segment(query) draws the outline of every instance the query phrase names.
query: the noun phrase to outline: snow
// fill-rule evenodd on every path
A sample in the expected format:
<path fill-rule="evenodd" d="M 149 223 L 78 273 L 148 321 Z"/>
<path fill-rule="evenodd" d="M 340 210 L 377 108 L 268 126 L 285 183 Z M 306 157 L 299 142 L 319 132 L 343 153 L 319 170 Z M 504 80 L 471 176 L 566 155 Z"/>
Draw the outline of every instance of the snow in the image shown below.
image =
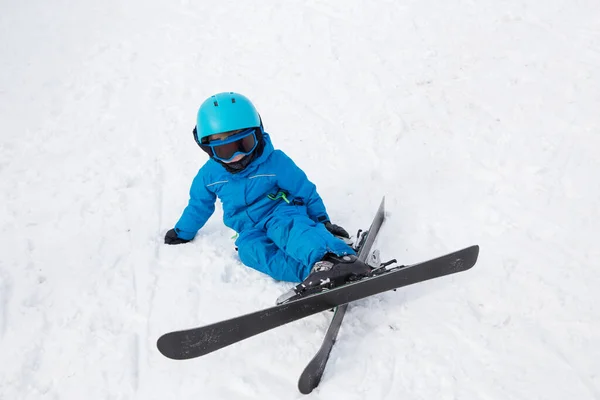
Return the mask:
<path fill-rule="evenodd" d="M 383 194 L 387 198 L 388 219 L 377 244 L 384 258 L 398 258 L 403 264 L 425 260 L 475 243 L 482 247 L 478 264 L 470 271 L 356 302 L 350 307 L 321 384 L 309 399 L 600 399 L 600 246 L 600 17 L 600 5 L 594 0 L 418 1 L 329 0 L 240 2 L 204 2 L 153 0 L 86 2 L 32 0 L 25 2 L 3 2 L 0 23 L 0 399 L 297 399 L 296 379 L 318 348 L 332 315 L 327 312 L 298 321 L 197 359 L 181 362 L 165 359 L 155 348 L 156 339 L 167 331 L 194 327 L 268 306 L 290 287 L 241 265 L 233 248 L 232 233 L 222 225 L 220 207 L 192 244 L 168 247 L 161 242 L 184 208 L 191 180 L 206 158 L 191 139 L 197 106 L 209 95 L 228 89 L 244 93 L 256 103 L 276 146 L 285 150 L 317 185 L 335 222 L 353 232 L 368 226 Z"/>

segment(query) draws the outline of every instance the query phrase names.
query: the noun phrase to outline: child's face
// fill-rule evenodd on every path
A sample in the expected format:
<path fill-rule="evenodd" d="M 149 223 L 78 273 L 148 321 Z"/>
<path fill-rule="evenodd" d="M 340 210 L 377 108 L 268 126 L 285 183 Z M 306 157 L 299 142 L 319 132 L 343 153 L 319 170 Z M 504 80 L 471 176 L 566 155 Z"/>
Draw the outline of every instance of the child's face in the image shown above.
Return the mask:
<path fill-rule="evenodd" d="M 227 139 L 227 138 L 243 131 L 243 129 L 232 131 L 216 134 L 209 136 L 209 141 L 222 140 Z M 245 155 L 241 154 L 237 154 L 233 159 L 226 161 L 222 161 L 225 163 L 231 163 L 236 162 L 241 160 Z"/>

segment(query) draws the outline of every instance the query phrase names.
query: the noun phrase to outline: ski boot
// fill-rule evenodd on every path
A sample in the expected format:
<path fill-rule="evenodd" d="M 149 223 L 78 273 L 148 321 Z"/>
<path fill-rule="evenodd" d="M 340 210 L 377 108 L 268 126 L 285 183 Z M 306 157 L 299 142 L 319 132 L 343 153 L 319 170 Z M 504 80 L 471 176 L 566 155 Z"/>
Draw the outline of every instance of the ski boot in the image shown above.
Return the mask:
<path fill-rule="evenodd" d="M 369 274 L 372 268 L 360 260 L 354 255 L 350 255 L 338 256 L 332 253 L 327 253 L 322 260 L 314 264 L 308 277 L 301 283 L 282 295 L 277 300 L 277 304 L 281 304 L 288 301 L 294 300 L 307 294 L 319 292 L 325 289 L 330 289 L 344 284 L 350 281 L 357 280 Z"/>

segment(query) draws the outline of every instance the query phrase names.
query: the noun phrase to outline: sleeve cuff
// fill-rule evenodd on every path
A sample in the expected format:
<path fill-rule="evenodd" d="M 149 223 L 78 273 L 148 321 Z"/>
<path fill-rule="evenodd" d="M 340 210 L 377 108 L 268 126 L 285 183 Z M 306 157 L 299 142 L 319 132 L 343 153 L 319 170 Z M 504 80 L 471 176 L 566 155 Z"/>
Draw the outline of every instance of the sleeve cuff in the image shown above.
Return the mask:
<path fill-rule="evenodd" d="M 329 219 L 326 215 L 322 215 L 322 216 L 317 217 L 317 221 L 321 223 L 324 223 L 329 221 Z"/>

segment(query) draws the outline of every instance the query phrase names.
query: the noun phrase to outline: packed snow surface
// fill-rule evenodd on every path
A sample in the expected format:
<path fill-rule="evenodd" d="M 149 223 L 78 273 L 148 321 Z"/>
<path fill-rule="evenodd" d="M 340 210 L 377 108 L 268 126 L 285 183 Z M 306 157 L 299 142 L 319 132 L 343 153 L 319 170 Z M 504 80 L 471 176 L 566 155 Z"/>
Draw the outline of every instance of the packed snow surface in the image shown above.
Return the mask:
<path fill-rule="evenodd" d="M 199 104 L 212 93 L 231 90 L 245 94 L 255 102 L 275 145 L 288 153 L 316 184 L 334 222 L 353 232 L 368 226 L 383 194 L 387 200 L 388 218 L 377 244 L 383 255 L 408 265 L 474 244 L 482 246 L 479 261 L 473 270 L 352 303 L 321 383 L 308 399 L 555 399 L 600 400 L 600 4 L 597 0 L 415 1 L 323 0 L 238 2 L 144 0 L 116 1 L 2 1 L 0 16 L 0 399 L 298 399 L 296 379 L 319 347 L 332 315 L 327 311 L 268 332 L 197 359 L 184 362 L 166 359 L 155 348 L 156 339 L 165 332 L 203 325 L 272 305 L 292 284 L 276 281 L 240 264 L 220 207 L 191 244 L 164 246 L 163 234 L 175 224 L 188 200 L 189 185 L 207 156 L 194 144 L 191 133 Z"/>

